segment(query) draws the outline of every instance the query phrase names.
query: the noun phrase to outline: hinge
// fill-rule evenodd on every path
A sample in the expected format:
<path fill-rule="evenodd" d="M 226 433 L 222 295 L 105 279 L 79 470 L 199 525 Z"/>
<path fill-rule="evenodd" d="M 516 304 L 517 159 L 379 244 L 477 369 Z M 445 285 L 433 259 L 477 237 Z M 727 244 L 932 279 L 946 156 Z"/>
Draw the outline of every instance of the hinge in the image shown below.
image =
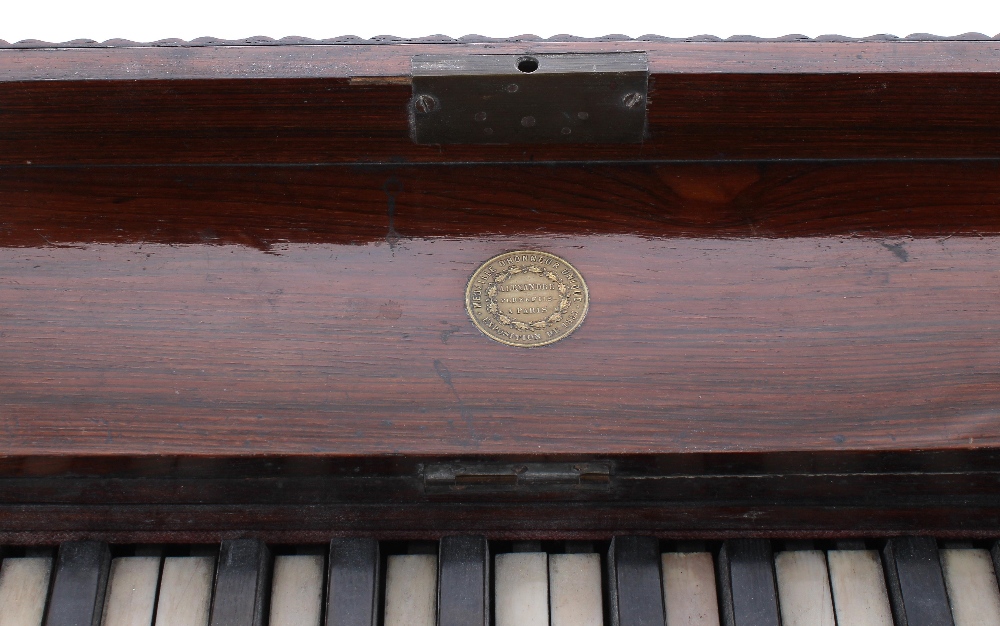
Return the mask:
<path fill-rule="evenodd" d="M 429 493 L 455 492 L 540 491 L 593 490 L 605 491 L 610 489 L 611 477 L 611 464 L 607 462 L 583 462 L 579 463 L 524 463 L 502 464 L 479 463 L 429 464 L 423 467 L 424 490 Z"/>
<path fill-rule="evenodd" d="M 410 104 L 410 127 L 413 140 L 419 144 L 601 143 L 640 143 L 646 134 L 648 66 L 645 52 L 622 52 L 592 54 L 461 55 L 418 55 L 411 59 L 413 93 Z"/>

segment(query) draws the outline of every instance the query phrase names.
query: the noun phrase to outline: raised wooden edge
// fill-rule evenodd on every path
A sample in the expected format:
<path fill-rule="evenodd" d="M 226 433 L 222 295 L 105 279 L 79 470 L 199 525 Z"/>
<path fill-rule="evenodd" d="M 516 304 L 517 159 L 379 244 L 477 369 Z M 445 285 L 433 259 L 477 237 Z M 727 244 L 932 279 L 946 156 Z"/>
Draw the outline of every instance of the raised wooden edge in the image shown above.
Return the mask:
<path fill-rule="evenodd" d="M 625 40 L 577 42 L 551 41 L 520 41 L 496 43 L 422 43 L 391 45 L 311 45 L 89 48 L 0 48 L 0 82 L 47 81 L 257 78 L 397 78 L 409 76 L 411 56 L 418 54 L 485 54 L 563 53 L 647 51 L 651 74 L 727 73 L 750 74 L 839 73 L 938 73 L 965 72 L 1000 73 L 1000 40 L 954 41 L 846 41 L 801 43 L 792 41 L 748 42 L 672 42 Z"/>

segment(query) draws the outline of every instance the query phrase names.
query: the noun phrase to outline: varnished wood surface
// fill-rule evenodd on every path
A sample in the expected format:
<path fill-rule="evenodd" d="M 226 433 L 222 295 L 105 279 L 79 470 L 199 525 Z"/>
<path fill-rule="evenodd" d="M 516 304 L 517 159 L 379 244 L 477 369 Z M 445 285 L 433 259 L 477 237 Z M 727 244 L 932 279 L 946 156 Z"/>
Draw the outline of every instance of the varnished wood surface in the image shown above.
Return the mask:
<path fill-rule="evenodd" d="M 4 524 L 0 537 L 8 545 L 52 545 L 64 540 L 97 539 L 120 543 L 212 543 L 221 539 L 251 536 L 275 543 L 321 543 L 333 537 L 375 537 L 392 540 L 424 540 L 471 532 L 486 534 L 493 539 L 532 540 L 584 539 L 601 541 L 621 532 L 643 533 L 671 539 L 719 539 L 731 537 L 816 538 L 872 538 L 927 533 L 944 538 L 995 538 L 998 507 L 909 507 L 881 508 L 770 503 L 762 506 L 721 506 L 710 503 L 672 505 L 668 502 L 643 505 L 557 502 L 551 505 L 520 506 L 458 505 L 311 506 L 307 507 L 207 505 L 199 507 L 141 505 L 125 507 L 95 505 L 69 506 L 3 507 L 0 511 Z"/>
<path fill-rule="evenodd" d="M 759 42 L 618 42 L 372 45 L 0 50 L 0 164 L 37 166 L 46 164 L 417 163 L 799 159 L 1000 158 L 1000 134 L 994 122 L 1000 114 L 1000 44 L 994 41 L 946 42 Z M 646 51 L 650 61 L 648 136 L 642 144 L 600 145 L 416 146 L 409 137 L 408 121 L 410 57 L 415 54 L 448 54 L 617 51 Z"/>
<path fill-rule="evenodd" d="M 206 541 L 250 536 L 287 543 L 366 535 L 409 539 L 478 532 L 496 538 L 606 538 L 623 532 L 663 537 L 995 535 L 1000 516 L 999 309 L 1000 171 L 998 42 L 605 43 L 482 44 L 0 50 L 0 543 L 50 543 L 63 539 Z M 649 138 L 634 146 L 414 146 L 406 125 L 409 56 L 415 53 L 627 50 L 651 53 Z M 464 284 L 478 264 L 499 252 L 532 247 L 564 256 L 585 275 L 592 299 L 586 323 L 567 340 L 531 351 L 494 344 L 476 331 L 464 312 Z M 611 469 L 599 489 L 424 485 L 425 465 L 458 462 L 509 463 L 599 460 Z"/>
<path fill-rule="evenodd" d="M 274 255 L 236 246 L 95 245 L 84 248 L 6 249 L 0 253 L 3 327 L 2 362 L 5 454 L 61 453 L 71 444 L 75 454 L 152 454 L 587 453 L 591 454 L 992 446 L 998 444 L 995 405 L 998 359 L 996 237 L 897 241 L 907 261 L 878 241 L 828 238 L 779 239 L 762 250 L 752 242 L 694 239 L 668 241 L 596 236 L 505 240 L 407 241 L 396 246 L 290 245 Z M 592 301 L 587 321 L 571 338 L 545 349 L 517 350 L 487 341 L 467 321 L 461 300 L 465 282 L 477 263 L 505 250 L 543 248 L 569 259 L 588 280 Z"/>
<path fill-rule="evenodd" d="M 842 162 L 772 163 L 405 166 L 183 167 L 0 168 L 0 246 L 11 248 L 130 243 L 233 245 L 271 251 L 287 244 L 359 244 L 397 241 L 403 238 L 498 238 L 529 235 L 631 235 L 646 238 L 696 237 L 759 240 L 756 248 L 767 247 L 774 238 L 839 236 L 935 238 L 1000 234 L 1000 161 Z"/>
<path fill-rule="evenodd" d="M 649 53 L 651 73 L 750 73 L 754 74 L 998 72 L 1000 45 L 997 40 L 974 41 L 740 42 L 663 42 L 634 40 L 628 41 L 574 42 L 533 41 L 474 43 L 416 43 L 393 45 L 314 45 L 163 47 L 70 48 L 54 46 L 47 48 L 0 49 L 0 82 L 51 80 L 128 80 L 236 78 L 409 78 L 411 56 L 417 54 L 507 54 L 642 51 Z"/>
<path fill-rule="evenodd" d="M 598 144 L 583 146 L 551 144 L 482 146 L 478 145 L 418 146 L 410 138 L 406 113 L 412 89 L 407 85 L 352 84 L 348 79 L 203 80 L 16 82 L 0 84 L 0 164 L 307 163 L 365 163 L 716 160 L 745 159 L 1000 158 L 1000 132 L 993 121 L 1000 115 L 999 73 L 955 74 L 687 74 L 651 76 L 647 139 L 641 144 Z"/>
<path fill-rule="evenodd" d="M 998 296 L 995 164 L 983 163 L 733 167 L 548 170 L 481 170 L 402 169 L 393 173 L 322 169 L 294 170 L 6 170 L 0 201 L 5 208 L 0 242 L 0 403 L 3 455 L 360 455 L 665 454 L 847 450 L 971 449 L 997 446 Z M 490 342 L 473 328 L 463 309 L 464 284 L 477 264 L 503 250 L 540 248 L 561 255 L 583 272 L 593 298 L 587 321 L 571 338 L 545 348 L 521 350 Z"/>

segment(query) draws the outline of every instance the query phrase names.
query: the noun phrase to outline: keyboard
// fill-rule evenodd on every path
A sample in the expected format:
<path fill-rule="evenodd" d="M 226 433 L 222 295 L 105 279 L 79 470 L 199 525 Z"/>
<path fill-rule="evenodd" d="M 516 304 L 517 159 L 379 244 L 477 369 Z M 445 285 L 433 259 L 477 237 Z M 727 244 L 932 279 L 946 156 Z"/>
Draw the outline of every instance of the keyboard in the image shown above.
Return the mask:
<path fill-rule="evenodd" d="M 651 537 L 619 536 L 608 542 L 494 542 L 479 536 L 448 536 L 439 541 L 381 542 L 367 538 L 334 539 L 328 546 L 271 546 L 254 539 L 225 540 L 218 546 L 114 546 L 94 541 L 66 542 L 56 548 L 11 548 L 0 566 L 0 626 L 489 626 L 932 626 L 992 626 L 1000 623 L 1000 594 L 995 573 L 996 548 L 983 543 L 940 542 L 928 536 L 825 542 L 738 539 L 719 544 L 663 541 Z"/>

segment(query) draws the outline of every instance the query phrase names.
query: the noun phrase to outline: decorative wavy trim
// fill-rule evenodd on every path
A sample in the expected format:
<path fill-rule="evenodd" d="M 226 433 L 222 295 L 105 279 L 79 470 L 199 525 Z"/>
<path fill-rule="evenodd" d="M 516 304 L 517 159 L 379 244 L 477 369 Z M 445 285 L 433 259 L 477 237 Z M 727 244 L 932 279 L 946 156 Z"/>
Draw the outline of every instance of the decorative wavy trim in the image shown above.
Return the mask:
<path fill-rule="evenodd" d="M 477 35 L 469 35 L 458 38 L 436 35 L 418 38 L 405 38 L 386 35 L 368 39 L 352 36 L 345 36 L 327 39 L 315 39 L 304 37 L 286 37 L 279 39 L 262 36 L 233 40 L 203 37 L 187 41 L 179 39 L 167 39 L 144 43 L 121 39 L 113 39 L 102 42 L 85 39 L 80 39 L 59 43 L 54 43 L 35 40 L 23 40 L 12 44 L 0 39 L 0 49 L 21 48 L 88 48 L 254 46 L 313 45 L 376 45 L 414 43 L 461 44 L 476 43 L 569 42 L 608 42 L 625 41 L 648 42 L 897 42 L 920 41 L 1000 41 L 1000 34 L 992 37 L 981 33 L 972 32 L 948 37 L 922 33 L 912 34 L 902 38 L 892 35 L 883 34 L 860 38 L 854 38 L 837 35 L 824 35 L 813 38 L 804 35 L 794 34 L 776 38 L 763 38 L 752 36 L 733 36 L 725 39 L 711 35 L 677 38 L 649 35 L 633 38 L 622 35 L 608 35 L 603 37 L 589 38 L 566 35 L 557 35 L 549 38 L 527 35 L 505 38 L 494 38 Z"/>

